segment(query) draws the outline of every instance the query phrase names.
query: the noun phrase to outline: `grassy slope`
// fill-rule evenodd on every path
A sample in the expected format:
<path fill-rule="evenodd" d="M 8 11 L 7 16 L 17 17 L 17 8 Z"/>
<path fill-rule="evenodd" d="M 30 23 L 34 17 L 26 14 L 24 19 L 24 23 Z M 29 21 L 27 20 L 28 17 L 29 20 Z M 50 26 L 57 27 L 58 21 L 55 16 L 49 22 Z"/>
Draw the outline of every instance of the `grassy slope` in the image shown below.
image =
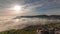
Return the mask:
<path fill-rule="evenodd" d="M 1 32 L 0 33 L 1 34 L 35 34 L 37 29 L 37 26 L 30 26 L 26 28 L 19 30 L 21 29 L 16 30 L 12 30 Z M 60 23 L 53 23 L 49 24 L 43 25 L 48 28 L 50 27 L 53 27 L 59 24 L 60 24 Z"/>

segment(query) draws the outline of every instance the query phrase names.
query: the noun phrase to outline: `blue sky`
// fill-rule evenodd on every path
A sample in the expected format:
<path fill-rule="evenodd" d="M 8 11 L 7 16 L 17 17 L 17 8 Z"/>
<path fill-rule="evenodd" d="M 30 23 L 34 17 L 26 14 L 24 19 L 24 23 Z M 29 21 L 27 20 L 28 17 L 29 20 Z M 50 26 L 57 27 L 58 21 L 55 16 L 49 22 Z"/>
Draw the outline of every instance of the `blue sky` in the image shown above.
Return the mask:
<path fill-rule="evenodd" d="M 60 0 L 0 0 L 0 15 L 5 15 L 3 16 L 8 15 L 14 15 L 16 14 L 10 14 L 10 11 L 12 13 L 12 11 L 10 10 L 6 10 L 9 9 L 12 5 L 16 4 L 20 4 L 18 5 L 25 6 L 23 7 L 25 11 L 22 12 L 26 12 L 21 14 L 26 15 L 40 15 L 44 14 L 51 15 L 60 15 Z M 21 15 L 20 13 L 19 15 Z"/>

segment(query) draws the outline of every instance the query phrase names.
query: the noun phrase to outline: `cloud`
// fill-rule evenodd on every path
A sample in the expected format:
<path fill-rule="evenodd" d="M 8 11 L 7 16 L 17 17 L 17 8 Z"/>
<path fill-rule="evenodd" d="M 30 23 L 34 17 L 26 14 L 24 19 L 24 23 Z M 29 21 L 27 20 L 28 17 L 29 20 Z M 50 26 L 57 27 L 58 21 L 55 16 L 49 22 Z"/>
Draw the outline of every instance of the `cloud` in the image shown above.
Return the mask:
<path fill-rule="evenodd" d="M 60 20 L 54 19 L 42 18 L 24 18 L 16 19 L 18 18 L 14 19 L 11 19 L 15 17 L 8 16 L 10 17 L 0 17 L 0 32 L 3 31 L 14 29 L 20 29 L 33 25 L 38 25 L 42 24 L 40 25 L 48 24 L 49 21 L 49 23 L 60 22 Z M 47 20 L 48 20 L 48 21 L 47 22 Z"/>
<path fill-rule="evenodd" d="M 33 5 L 34 6 L 42 4 L 43 4 L 43 7 L 58 7 L 59 4 L 60 6 L 60 0 L 26 0 L 25 4 L 29 4 L 27 5 L 32 6 Z M 39 7 L 40 6 L 38 6 L 38 7 Z"/>
<path fill-rule="evenodd" d="M 4 14 L 8 15 L 6 14 L 10 15 L 10 12 L 14 12 L 10 10 L 8 10 L 11 6 L 15 4 L 18 4 L 25 7 L 22 7 L 25 9 L 23 11 L 27 12 L 24 14 L 26 14 L 31 11 L 37 13 L 35 12 L 40 12 L 41 13 L 43 12 L 39 10 L 43 9 L 42 10 L 48 9 L 47 10 L 50 8 L 53 8 L 53 10 L 56 10 L 54 8 L 56 8 L 57 10 L 57 7 L 60 7 L 60 0 L 0 0 L 0 15 L 6 15 Z M 37 9 L 38 7 L 39 11 Z M 13 14 L 13 15 L 17 15 L 15 14 Z M 42 11 L 45 12 L 47 11 Z M 54 13 L 55 12 L 57 11 L 54 11 Z M 50 9 L 50 10 L 51 10 L 52 9 Z M 59 8 L 59 9 L 60 9 L 60 8 Z M 11 14 L 11 15 L 12 15 L 12 14 Z"/>
<path fill-rule="evenodd" d="M 27 18 L 15 19 L 11 19 L 18 15 L 35 15 L 42 14 L 46 14 L 51 15 L 49 14 L 53 15 L 51 14 L 56 15 L 60 15 L 60 0 L 0 0 L 0 31 L 3 31 L 13 29 L 21 29 L 25 27 L 33 25 L 46 24 L 49 22 L 50 23 L 51 22 L 55 22 L 56 20 L 57 19 L 52 20 L 48 19 L 43 19 L 39 18 L 41 19 L 37 18 Z M 22 6 L 23 6 L 23 10 L 21 10 L 25 12 L 21 14 L 14 14 L 13 11 L 9 10 L 9 8 L 14 4 L 18 4 Z M 59 19 L 58 21 L 60 21 Z M 37 11 L 37 9 L 38 9 L 38 10 Z M 47 21 L 48 20 L 50 21 Z"/>

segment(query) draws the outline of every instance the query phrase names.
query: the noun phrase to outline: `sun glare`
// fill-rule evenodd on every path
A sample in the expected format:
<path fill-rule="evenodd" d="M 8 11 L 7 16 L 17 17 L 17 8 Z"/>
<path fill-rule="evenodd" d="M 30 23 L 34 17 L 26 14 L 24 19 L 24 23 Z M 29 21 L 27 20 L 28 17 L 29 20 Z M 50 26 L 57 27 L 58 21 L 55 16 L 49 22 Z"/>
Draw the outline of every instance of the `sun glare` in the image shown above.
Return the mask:
<path fill-rule="evenodd" d="M 17 13 L 19 13 L 22 9 L 22 7 L 18 5 L 15 5 L 13 8 L 13 10 Z"/>

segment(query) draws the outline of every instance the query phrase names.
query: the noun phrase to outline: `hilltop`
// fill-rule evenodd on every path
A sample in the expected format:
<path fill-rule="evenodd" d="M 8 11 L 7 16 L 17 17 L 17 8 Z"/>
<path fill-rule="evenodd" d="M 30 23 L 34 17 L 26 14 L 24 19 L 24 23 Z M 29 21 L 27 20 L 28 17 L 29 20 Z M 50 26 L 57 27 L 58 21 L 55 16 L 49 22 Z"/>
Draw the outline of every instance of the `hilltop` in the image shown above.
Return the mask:
<path fill-rule="evenodd" d="M 60 15 L 35 15 L 33 16 L 16 16 L 14 19 L 26 18 L 49 18 L 60 19 Z"/>

